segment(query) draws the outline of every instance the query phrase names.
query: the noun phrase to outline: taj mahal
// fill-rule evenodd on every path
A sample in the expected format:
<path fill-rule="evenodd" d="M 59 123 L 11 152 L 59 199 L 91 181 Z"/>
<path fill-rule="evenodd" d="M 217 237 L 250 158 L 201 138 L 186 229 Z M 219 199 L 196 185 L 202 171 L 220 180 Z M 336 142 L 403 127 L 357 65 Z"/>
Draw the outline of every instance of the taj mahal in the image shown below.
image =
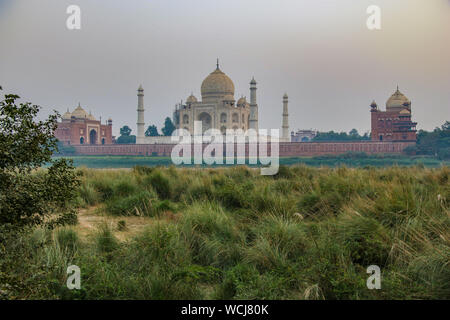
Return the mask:
<path fill-rule="evenodd" d="M 207 76 L 203 81 L 201 85 L 201 102 L 192 93 L 185 101 L 185 103 L 181 103 L 176 106 L 173 114 L 173 121 L 177 129 L 186 129 L 191 135 L 194 134 L 194 121 L 201 121 L 203 133 L 210 129 L 217 129 L 224 135 L 227 129 L 231 129 L 236 130 L 240 129 L 244 131 L 251 129 L 258 131 L 258 108 L 256 90 L 257 92 L 257 83 L 253 77 L 250 83 L 250 101 L 248 102 L 245 96 L 240 97 L 236 103 L 235 96 L 235 87 L 233 82 L 220 68 L 218 59 L 216 69 Z M 144 105 L 144 90 L 141 85 L 138 90 L 137 131 L 136 144 L 148 144 L 171 143 L 171 137 L 158 136 L 156 137 L 149 137 L 145 136 Z M 283 97 L 282 130 L 280 141 L 290 141 L 289 125 L 288 118 L 288 97 L 285 93 Z"/>
<path fill-rule="evenodd" d="M 216 68 L 203 80 L 200 88 L 201 101 L 191 93 L 184 102 L 177 104 L 173 110 L 172 121 L 177 129 L 185 129 L 178 137 L 166 136 L 145 136 L 145 127 L 144 89 L 140 85 L 137 92 L 137 132 L 135 144 L 116 144 L 112 132 L 112 118 L 104 123 L 85 111 L 80 105 L 72 112 L 66 111 L 55 133 L 56 138 L 66 145 L 74 146 L 79 154 L 99 155 L 103 154 L 114 155 L 170 155 L 179 138 L 187 132 L 193 137 L 202 135 L 216 138 L 229 133 L 239 137 L 241 132 L 245 138 L 256 131 L 260 138 L 266 138 L 269 142 L 280 141 L 279 156 L 311 156 L 327 154 L 339 154 L 349 152 L 364 152 L 369 154 L 386 153 L 402 153 L 405 148 L 416 143 L 416 122 L 412 121 L 411 102 L 398 88 L 386 103 L 386 107 L 383 111 L 374 101 L 370 105 L 371 125 L 371 141 L 312 141 L 317 132 L 308 130 L 289 132 L 288 95 L 284 94 L 280 102 L 281 133 L 263 132 L 259 126 L 259 107 L 257 101 L 257 82 L 253 77 L 249 83 L 250 101 L 242 95 L 236 102 L 234 82 L 221 69 L 217 60 Z M 200 122 L 202 130 L 198 130 Z"/>

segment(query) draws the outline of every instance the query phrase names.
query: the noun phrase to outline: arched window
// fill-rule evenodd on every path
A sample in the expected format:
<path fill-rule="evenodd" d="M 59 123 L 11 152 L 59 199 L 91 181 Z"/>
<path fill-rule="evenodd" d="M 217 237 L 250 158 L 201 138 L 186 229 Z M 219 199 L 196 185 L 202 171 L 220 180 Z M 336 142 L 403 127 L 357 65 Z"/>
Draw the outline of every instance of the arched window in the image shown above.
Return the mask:
<path fill-rule="evenodd" d="M 90 142 L 90 144 L 97 144 L 97 134 L 96 130 L 91 130 L 89 134 Z"/>
<path fill-rule="evenodd" d="M 212 120 L 211 116 L 210 114 L 206 112 L 203 112 L 199 115 L 198 120 L 202 122 L 202 131 L 203 133 L 211 128 Z"/>
<path fill-rule="evenodd" d="M 237 113 L 234 113 L 232 116 L 232 122 L 234 123 L 238 123 L 239 121 L 239 117 Z"/>
<path fill-rule="evenodd" d="M 84 143 L 84 137 L 81 137 L 80 140 L 80 144 L 83 145 Z"/>
<path fill-rule="evenodd" d="M 189 122 L 189 117 L 186 113 L 184 116 L 183 114 L 183 124 L 188 124 Z"/>
<path fill-rule="evenodd" d="M 226 123 L 227 121 L 227 117 L 226 113 L 222 113 L 220 116 L 220 122 L 222 123 Z"/>
<path fill-rule="evenodd" d="M 101 143 L 103 146 L 105 144 L 105 140 L 106 139 L 102 138 Z"/>

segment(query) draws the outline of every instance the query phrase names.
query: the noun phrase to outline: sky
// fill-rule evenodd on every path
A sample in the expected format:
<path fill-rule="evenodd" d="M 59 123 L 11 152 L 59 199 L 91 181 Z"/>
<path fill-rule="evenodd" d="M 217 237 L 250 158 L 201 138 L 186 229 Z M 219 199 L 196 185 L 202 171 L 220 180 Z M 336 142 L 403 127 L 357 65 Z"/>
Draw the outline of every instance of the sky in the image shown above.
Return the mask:
<path fill-rule="evenodd" d="M 413 119 L 420 129 L 431 130 L 450 119 L 450 0 L 151 0 L 0 0 L 0 84 L 6 93 L 17 93 L 24 100 L 42 106 L 42 116 L 48 115 L 54 108 L 63 114 L 68 108 L 72 111 L 79 103 L 103 122 L 111 116 L 113 123 L 113 134 L 119 135 L 120 126 L 129 125 L 136 134 L 137 89 L 141 83 L 145 90 L 146 125 L 154 124 L 161 128 L 166 116 L 172 116 L 175 104 L 187 98 L 191 92 L 200 99 L 200 87 L 204 78 L 215 69 L 216 59 L 220 59 L 221 69 L 234 81 L 236 101 L 242 94 L 249 98 L 249 83 L 253 75 L 258 83 L 259 128 L 280 128 L 282 121 L 282 97 L 285 92 L 289 95 L 290 130 L 307 129 L 346 131 L 356 128 L 361 134 L 370 130 L 369 105 L 374 99 L 382 109 L 397 85 L 412 102 Z M 67 30 L 68 5 L 78 5 L 81 9 L 81 30 Z M 369 16 L 366 11 L 371 4 L 381 8 L 381 30 L 369 30 L 365 24 Z"/>

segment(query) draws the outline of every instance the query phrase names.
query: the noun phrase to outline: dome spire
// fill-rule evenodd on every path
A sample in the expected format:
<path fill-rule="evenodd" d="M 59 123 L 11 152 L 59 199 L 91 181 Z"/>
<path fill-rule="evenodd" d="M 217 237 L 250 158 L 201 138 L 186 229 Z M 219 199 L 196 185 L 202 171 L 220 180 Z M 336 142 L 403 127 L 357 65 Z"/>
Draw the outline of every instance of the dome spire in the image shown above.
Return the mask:
<path fill-rule="evenodd" d="M 219 58 L 217 58 L 216 69 L 219 70 Z"/>

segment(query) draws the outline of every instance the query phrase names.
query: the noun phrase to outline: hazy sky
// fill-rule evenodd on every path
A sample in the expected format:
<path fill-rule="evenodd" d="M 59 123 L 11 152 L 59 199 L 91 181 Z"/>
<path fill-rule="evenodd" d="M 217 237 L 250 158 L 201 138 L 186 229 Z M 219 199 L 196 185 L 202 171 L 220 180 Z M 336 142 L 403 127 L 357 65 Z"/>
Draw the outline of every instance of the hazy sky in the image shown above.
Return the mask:
<path fill-rule="evenodd" d="M 115 135 L 125 123 L 136 132 L 137 87 L 142 83 L 145 90 L 146 124 L 155 124 L 160 128 L 165 117 L 172 115 L 174 105 L 192 92 L 199 98 L 201 81 L 215 69 L 216 57 L 220 58 L 221 69 L 234 81 L 236 100 L 242 94 L 249 96 L 249 83 L 253 75 L 257 79 L 260 128 L 281 128 L 282 97 L 285 91 L 289 96 L 290 129 L 348 130 L 356 128 L 361 132 L 370 131 L 369 105 L 374 98 L 384 110 L 385 103 L 398 84 L 402 92 L 412 101 L 413 117 L 421 129 L 432 129 L 450 118 L 450 0 L 164 0 L 0 0 L 0 83 L 6 93 L 17 93 L 25 99 L 44 107 L 44 115 L 55 109 L 63 113 L 68 107 L 72 110 L 79 103 L 104 120 L 112 116 Z M 82 12 L 81 31 L 69 31 L 66 27 L 66 8 L 71 4 L 80 5 Z M 366 28 L 367 8 L 371 4 L 380 5 L 382 12 L 382 30 L 373 32 Z"/>

